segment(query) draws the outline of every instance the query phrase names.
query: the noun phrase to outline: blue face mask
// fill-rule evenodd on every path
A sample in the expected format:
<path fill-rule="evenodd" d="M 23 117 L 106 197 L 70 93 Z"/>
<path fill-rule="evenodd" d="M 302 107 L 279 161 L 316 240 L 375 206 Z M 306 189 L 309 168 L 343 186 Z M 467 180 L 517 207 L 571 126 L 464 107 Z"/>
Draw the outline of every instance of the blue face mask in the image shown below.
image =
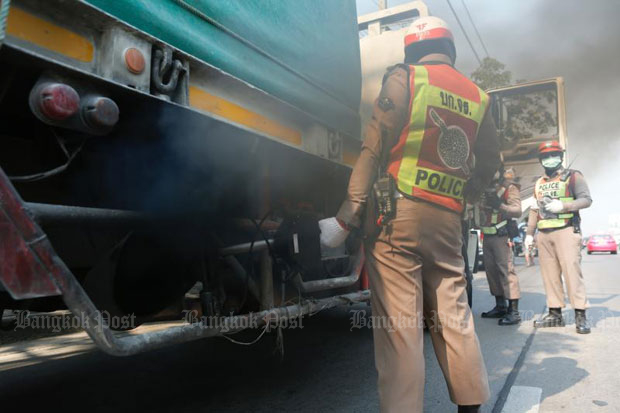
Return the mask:
<path fill-rule="evenodd" d="M 554 169 L 558 167 L 561 164 L 562 160 L 561 156 L 551 156 L 553 157 L 548 157 L 541 160 L 542 165 L 546 168 L 549 169 Z"/>

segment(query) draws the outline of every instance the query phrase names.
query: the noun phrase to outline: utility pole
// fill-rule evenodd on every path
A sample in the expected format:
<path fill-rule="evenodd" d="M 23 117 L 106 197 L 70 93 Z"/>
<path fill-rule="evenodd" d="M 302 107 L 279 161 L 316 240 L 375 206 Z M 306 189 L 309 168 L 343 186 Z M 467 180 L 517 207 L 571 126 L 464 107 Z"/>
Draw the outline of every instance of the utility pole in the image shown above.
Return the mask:
<path fill-rule="evenodd" d="M 378 4 L 379 10 L 383 10 L 388 8 L 388 0 L 378 0 Z"/>

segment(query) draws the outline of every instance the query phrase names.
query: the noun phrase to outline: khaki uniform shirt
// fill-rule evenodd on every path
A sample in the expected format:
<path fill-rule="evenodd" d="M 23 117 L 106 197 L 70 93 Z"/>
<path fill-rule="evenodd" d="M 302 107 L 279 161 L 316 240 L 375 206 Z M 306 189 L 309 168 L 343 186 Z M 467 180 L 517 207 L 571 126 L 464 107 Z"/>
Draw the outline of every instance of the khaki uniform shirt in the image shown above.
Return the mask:
<path fill-rule="evenodd" d="M 519 188 L 513 184 L 509 184 L 507 188 L 506 203 L 502 202 L 499 209 L 507 219 L 515 218 L 519 218 L 522 214 L 522 210 L 520 194 Z"/>

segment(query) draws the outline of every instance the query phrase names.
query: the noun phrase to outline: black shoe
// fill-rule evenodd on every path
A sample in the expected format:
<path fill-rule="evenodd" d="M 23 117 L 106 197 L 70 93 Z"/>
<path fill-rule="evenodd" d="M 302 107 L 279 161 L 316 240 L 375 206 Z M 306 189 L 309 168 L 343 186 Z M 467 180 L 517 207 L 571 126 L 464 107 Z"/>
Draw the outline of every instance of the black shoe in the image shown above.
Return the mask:
<path fill-rule="evenodd" d="M 592 331 L 591 330 L 589 323 L 586 318 L 585 310 L 577 310 L 576 308 L 575 312 L 575 316 L 576 332 L 580 334 L 588 334 Z"/>
<path fill-rule="evenodd" d="M 496 297 L 496 306 L 488 312 L 483 312 L 481 315 L 482 318 L 500 318 L 506 315 L 507 306 L 504 297 Z"/>
<path fill-rule="evenodd" d="M 509 300 L 508 310 L 505 316 L 498 321 L 498 325 L 513 325 L 521 323 L 521 318 L 518 309 L 518 300 Z"/>
<path fill-rule="evenodd" d="M 458 413 L 478 413 L 480 410 L 480 405 L 473 405 L 463 406 L 459 405 L 458 408 Z"/>
<path fill-rule="evenodd" d="M 560 327 L 566 326 L 562 317 L 561 308 L 549 308 L 549 313 L 533 323 L 535 328 Z"/>

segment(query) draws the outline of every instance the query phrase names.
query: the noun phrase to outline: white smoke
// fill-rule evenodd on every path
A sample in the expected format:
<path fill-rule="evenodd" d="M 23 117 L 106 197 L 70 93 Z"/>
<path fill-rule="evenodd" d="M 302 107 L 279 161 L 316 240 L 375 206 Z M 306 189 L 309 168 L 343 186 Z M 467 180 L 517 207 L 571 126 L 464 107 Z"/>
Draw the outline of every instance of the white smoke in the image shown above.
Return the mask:
<path fill-rule="evenodd" d="M 583 227 L 586 234 L 607 229 L 609 215 L 620 213 L 620 192 L 618 185 L 620 150 L 620 125 L 618 113 L 620 89 L 620 26 L 616 23 L 620 12 L 620 2 L 615 0 L 599 0 L 591 2 L 580 0 L 552 0 L 540 1 L 504 0 L 500 1 L 478 0 L 465 0 L 491 56 L 506 64 L 513 73 L 513 79 L 533 80 L 561 76 L 565 79 L 570 158 L 574 160 L 573 168 L 583 171 L 590 187 L 594 201 L 592 207 L 583 213 Z M 478 65 L 474 56 L 445 0 L 427 0 L 427 4 L 433 14 L 446 20 L 456 36 L 457 68 L 468 76 Z M 484 53 L 460 1 L 451 1 L 480 56 L 484 58 Z M 357 0 L 359 15 L 376 10 L 376 5 L 370 0 Z M 388 6 L 394 6 L 407 2 L 403 0 L 388 0 Z"/>

